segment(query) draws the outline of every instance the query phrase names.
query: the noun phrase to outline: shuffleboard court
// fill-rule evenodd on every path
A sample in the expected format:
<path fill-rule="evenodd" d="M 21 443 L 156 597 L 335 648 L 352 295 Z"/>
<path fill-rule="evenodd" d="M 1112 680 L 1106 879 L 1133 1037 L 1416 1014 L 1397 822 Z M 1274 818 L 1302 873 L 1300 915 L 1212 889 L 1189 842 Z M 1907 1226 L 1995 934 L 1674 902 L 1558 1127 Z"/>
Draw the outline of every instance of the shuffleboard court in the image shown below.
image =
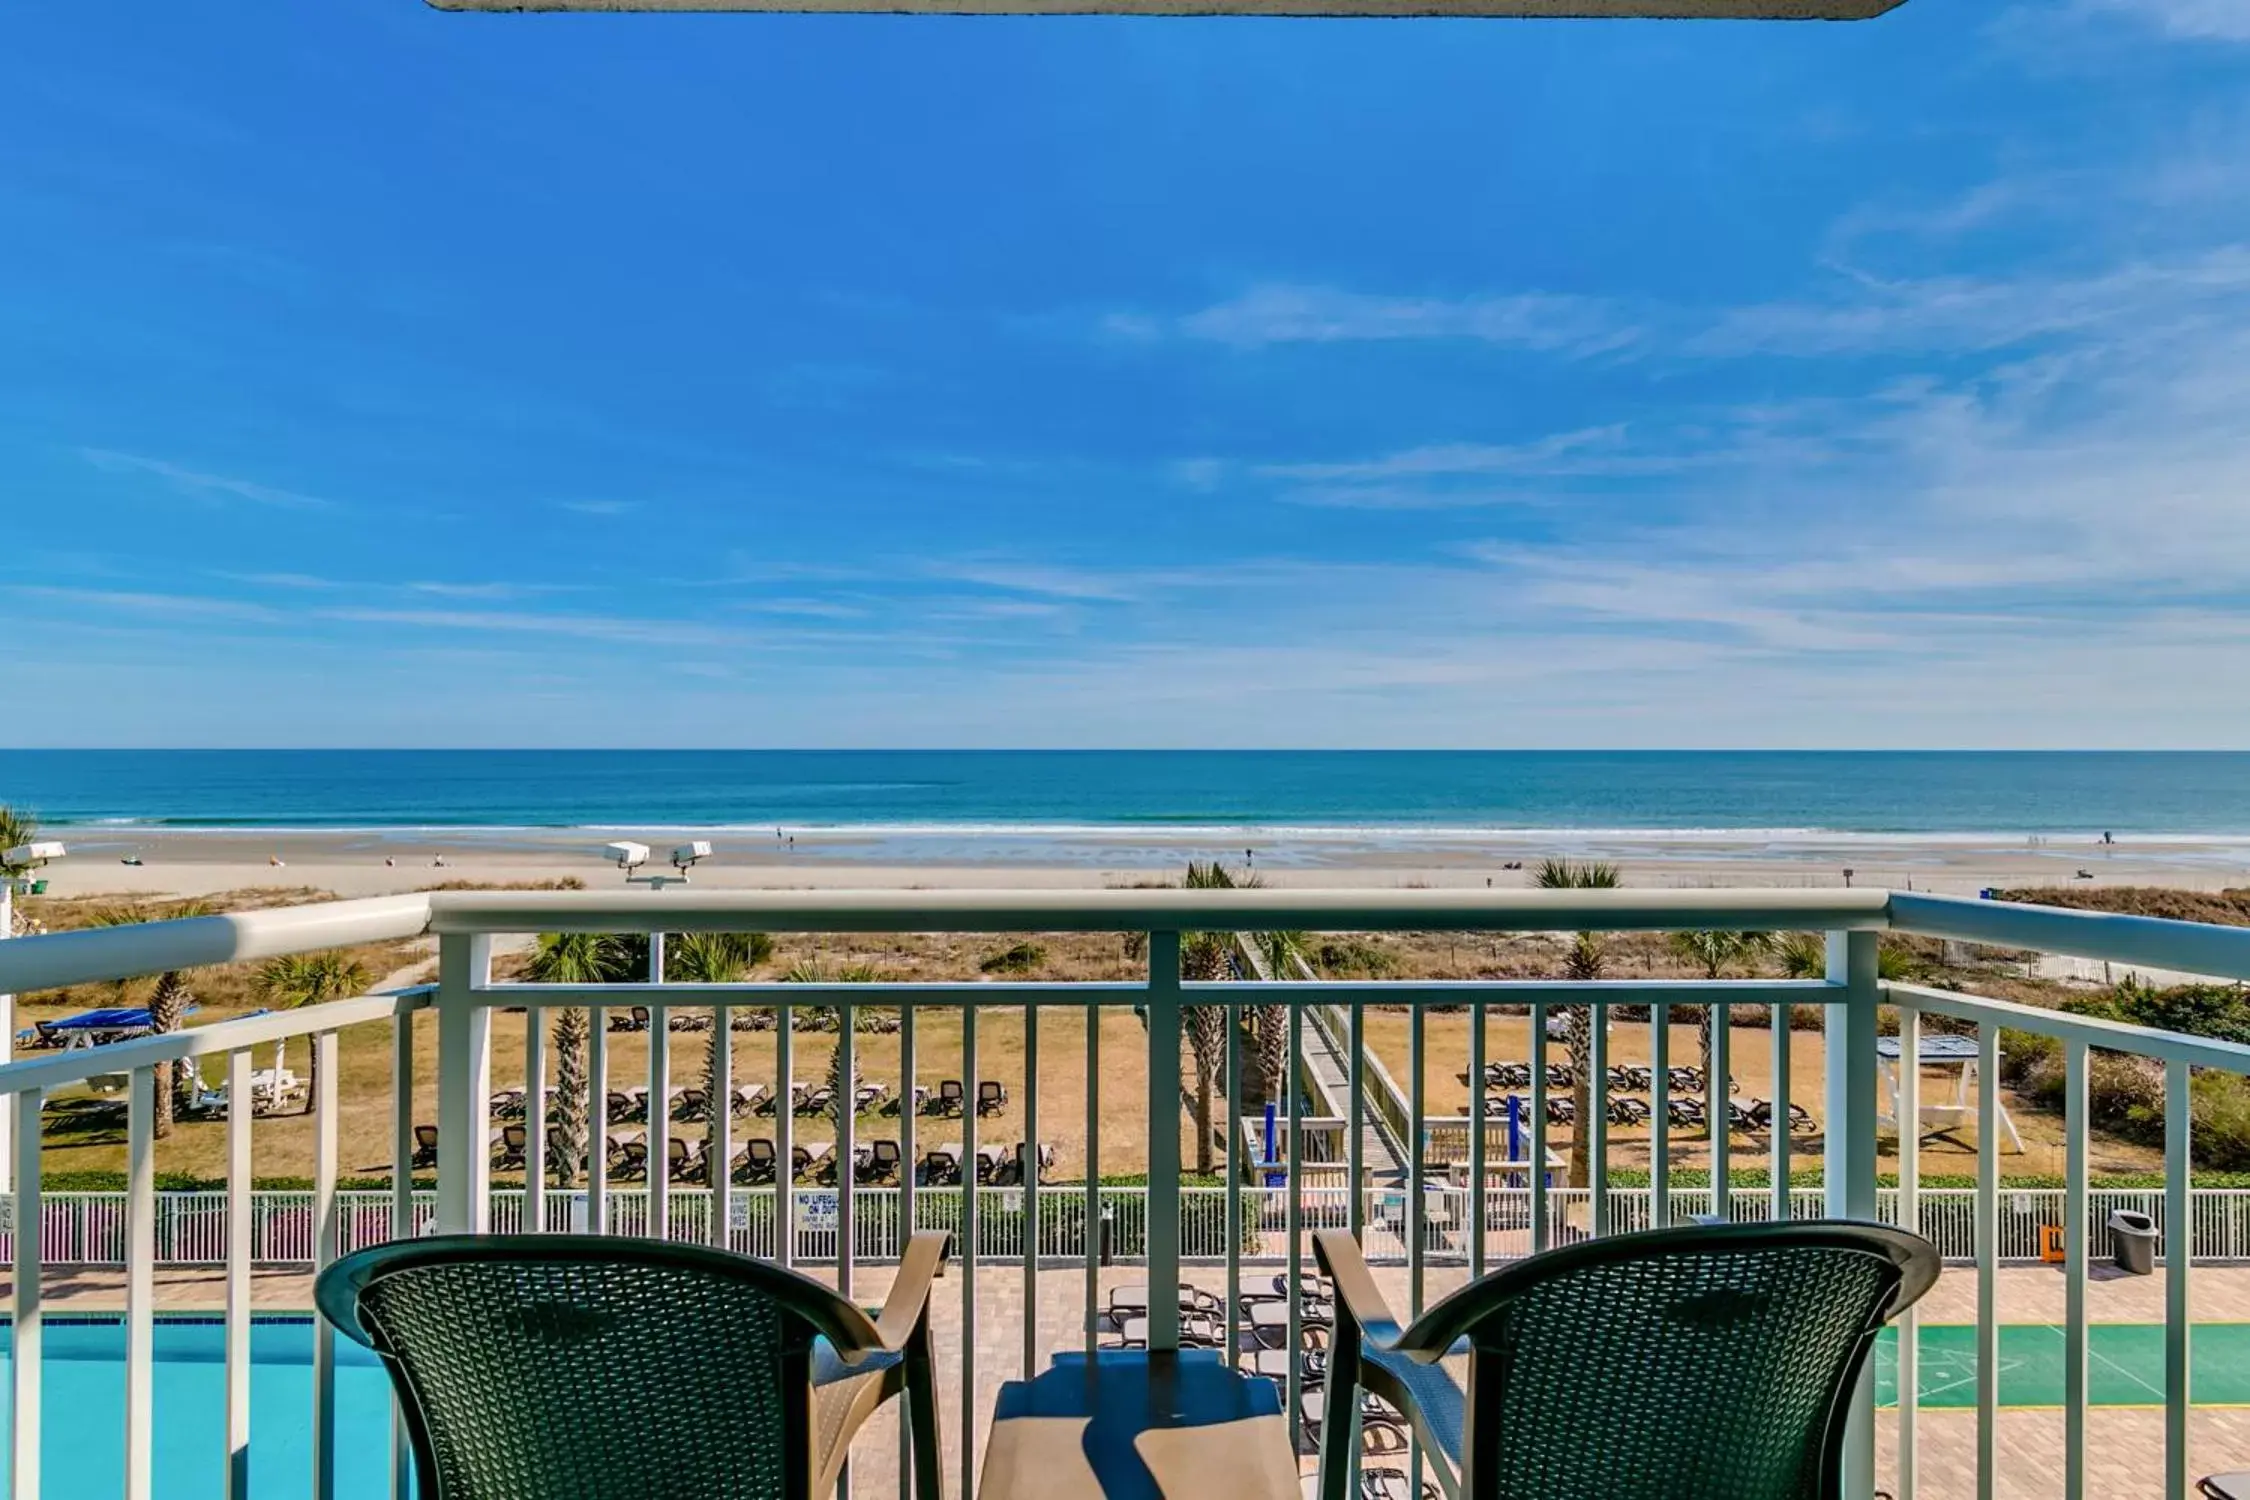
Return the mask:
<path fill-rule="evenodd" d="M 2093 1406 L 2161 1406 L 2164 1402 L 2164 1325 L 2100 1323 L 2088 1326 L 2088 1401 Z M 2004 1324 L 1999 1329 L 1999 1405 L 2006 1407 L 2060 1407 L 2064 1399 L 2065 1338 L 2061 1324 Z M 2191 1401 L 2198 1406 L 2250 1406 L 2250 1323 L 2202 1323 L 2193 1326 L 2190 1342 Z M 1976 1406 L 1976 1328 L 1970 1324 L 1923 1325 L 1919 1340 L 1919 1402 L 1933 1409 Z M 1876 1353 L 1877 1396 L 1880 1406 L 1897 1404 L 1897 1335 L 1894 1329 L 1883 1332 Z"/>

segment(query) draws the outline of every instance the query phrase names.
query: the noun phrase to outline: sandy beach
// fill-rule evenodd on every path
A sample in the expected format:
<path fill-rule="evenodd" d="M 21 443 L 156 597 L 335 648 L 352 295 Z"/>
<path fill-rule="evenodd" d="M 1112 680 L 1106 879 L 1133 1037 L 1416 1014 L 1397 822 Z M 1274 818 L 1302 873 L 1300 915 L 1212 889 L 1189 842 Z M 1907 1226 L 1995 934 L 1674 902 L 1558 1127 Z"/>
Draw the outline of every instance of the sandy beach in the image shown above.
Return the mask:
<path fill-rule="evenodd" d="M 1817 887 L 1850 884 L 1971 895 L 1986 887 L 2087 883 L 2215 889 L 2250 883 L 2250 851 L 2234 840 L 2056 838 L 1725 833 L 1561 833 L 1534 837 L 1406 830 L 959 829 L 560 829 L 188 830 L 100 826 L 50 830 L 72 853 L 45 872 L 54 895 L 192 895 L 264 885 L 312 886 L 345 897 L 408 891 L 446 882 L 521 883 L 576 877 L 592 885 L 623 880 L 600 846 L 616 838 L 646 843 L 660 869 L 668 851 L 688 838 L 709 838 L 716 853 L 693 872 L 697 886 L 740 889 L 851 888 L 1102 887 L 1168 878 L 1190 859 L 1220 858 L 1239 871 L 1247 862 L 1272 887 L 1502 887 L 1528 884 L 1539 860 L 1553 855 L 1614 860 L 1628 884 L 1641 887 Z"/>

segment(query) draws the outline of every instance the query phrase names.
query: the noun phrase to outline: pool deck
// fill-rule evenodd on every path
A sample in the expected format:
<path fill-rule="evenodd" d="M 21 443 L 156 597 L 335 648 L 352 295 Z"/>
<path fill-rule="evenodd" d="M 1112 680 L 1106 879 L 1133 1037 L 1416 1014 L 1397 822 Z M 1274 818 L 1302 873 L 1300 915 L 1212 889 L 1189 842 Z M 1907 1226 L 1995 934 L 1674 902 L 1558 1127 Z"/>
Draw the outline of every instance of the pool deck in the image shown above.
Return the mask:
<path fill-rule="evenodd" d="M 2162 1494 L 2163 1413 L 2160 1409 L 2108 1407 L 2089 1412 L 2089 1492 L 2111 1498 Z M 981 1441 L 1000 1383 L 1021 1375 L 1023 1356 L 1024 1275 L 1020 1267 L 980 1265 L 976 1277 L 978 1381 L 972 1404 Z M 2060 1489 L 2063 1414 L 2057 1409 L 2011 1408 L 1998 1415 L 1998 1495 L 2008 1500 L 2050 1496 Z M 1976 1431 L 1974 1410 L 1927 1410 L 1918 1415 L 1920 1497 L 1970 1496 L 1975 1493 Z M 948 1476 L 957 1477 L 963 1282 L 956 1267 L 938 1288 L 934 1307 Z M 1083 1269 L 1073 1266 L 1040 1271 L 1035 1348 L 1039 1352 L 1082 1347 Z M 2250 1408 L 2201 1408 L 2191 1416 L 2192 1474 L 2250 1466 Z M 2057 1269 L 2010 1267 L 1998 1271 L 2000 1319 L 2006 1323 L 2060 1323 L 2065 1282 Z M 2102 1276 L 2089 1286 L 2089 1318 L 2099 1322 L 2162 1323 L 2164 1315 L 2164 1276 Z M 51 1271 L 44 1279 L 48 1310 L 57 1313 L 122 1310 L 126 1296 L 122 1271 Z M 2250 1322 L 2250 1267 L 2199 1268 L 2193 1279 L 2193 1314 L 2197 1322 Z M 159 1270 L 155 1278 L 157 1306 L 167 1312 L 216 1312 L 224 1308 L 224 1274 L 212 1268 Z M 861 1440 L 855 1494 L 875 1500 L 896 1494 L 895 1425 L 888 1412 L 878 1415 Z M 1973 1270 L 1951 1269 L 1921 1306 L 1927 1323 L 1974 1323 L 1978 1282 Z M 260 1312 L 309 1311 L 313 1278 L 299 1271 L 262 1270 L 252 1274 L 252 1303 Z M 889 1267 L 860 1267 L 853 1294 L 864 1302 L 879 1302 L 892 1279 Z M 1887 1487 L 1894 1471 L 1896 1414 L 1879 1413 L 1879 1470 Z M 1433 1300 L 1467 1279 L 1461 1267 L 1432 1267 L 1427 1276 L 1425 1301 Z M 1407 1306 L 1405 1269 L 1379 1266 L 1376 1276 L 1397 1309 Z M 1144 1278 L 1140 1267 L 1112 1267 L 1100 1272 L 1102 1292 Z M 1185 1278 L 1214 1292 L 1225 1289 L 1221 1267 L 1190 1266 Z M 1243 1267 L 1246 1286 L 1272 1278 L 1275 1267 Z"/>

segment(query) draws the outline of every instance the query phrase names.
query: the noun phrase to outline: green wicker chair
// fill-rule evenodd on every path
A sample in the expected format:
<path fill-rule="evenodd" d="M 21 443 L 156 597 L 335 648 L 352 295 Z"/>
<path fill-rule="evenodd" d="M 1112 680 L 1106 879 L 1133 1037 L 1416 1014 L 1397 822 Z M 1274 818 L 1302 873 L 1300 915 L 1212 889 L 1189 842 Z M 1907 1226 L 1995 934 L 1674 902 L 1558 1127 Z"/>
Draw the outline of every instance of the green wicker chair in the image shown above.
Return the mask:
<path fill-rule="evenodd" d="M 315 1287 L 319 1311 L 344 1334 L 376 1351 L 392 1377 L 410 1436 L 422 1500 L 814 1500 L 831 1494 L 855 1432 L 886 1398 L 906 1392 L 918 1494 L 942 1494 L 928 1311 L 930 1289 L 947 1256 L 948 1236 L 921 1233 L 912 1238 L 887 1303 L 875 1321 L 822 1285 L 783 1267 L 703 1247 L 603 1236 L 443 1236 L 386 1244 L 349 1255 L 323 1271 Z"/>
<path fill-rule="evenodd" d="M 1351 1414 L 1361 1388 L 1394 1405 L 1411 1423 L 1445 1495 L 1460 1500 L 1835 1500 L 1848 1397 L 1884 1323 L 1926 1294 L 1939 1272 L 1937 1251 L 1919 1236 L 1874 1223 L 1809 1222 L 1683 1228 L 1587 1240 L 1518 1262 L 1447 1297 L 1402 1330 L 1384 1303 L 1355 1241 L 1341 1230 L 1315 1236 L 1315 1257 L 1336 1286 L 1338 1311 L 1329 1356 L 1321 1449 L 1320 1500 L 1345 1500 L 1358 1492 Z M 1460 1352 L 1468 1355 L 1466 1394 L 1438 1362 Z"/>

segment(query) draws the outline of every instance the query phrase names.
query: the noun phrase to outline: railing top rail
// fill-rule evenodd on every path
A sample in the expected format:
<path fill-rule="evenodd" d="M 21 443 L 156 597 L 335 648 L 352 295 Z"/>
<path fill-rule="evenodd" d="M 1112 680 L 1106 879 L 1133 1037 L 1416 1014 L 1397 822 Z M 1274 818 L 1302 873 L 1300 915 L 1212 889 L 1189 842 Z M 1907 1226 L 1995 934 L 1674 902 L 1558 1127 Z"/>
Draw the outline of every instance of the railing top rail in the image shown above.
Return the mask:
<path fill-rule="evenodd" d="M 2083 1041 L 2094 1047 L 2250 1075 L 2250 1045 L 2127 1024 L 2081 1014 L 1914 985 L 1887 983 L 1881 989 L 1889 1002 L 1972 1022 L 1989 1022 L 2067 1041 Z"/>
<path fill-rule="evenodd" d="M 1924 935 L 2198 974 L 2250 980 L 2250 929 L 2035 905 L 1894 892 L 1887 899 L 1892 928 Z"/>
<path fill-rule="evenodd" d="M 436 991 L 435 985 L 421 985 L 317 1005 L 244 1017 L 104 1045 L 29 1056 L 0 1067 L 0 1096 L 37 1088 L 49 1090 L 99 1076 L 118 1074 L 162 1062 L 233 1052 L 248 1047 L 382 1020 L 430 1006 Z"/>
<path fill-rule="evenodd" d="M 74 930 L 0 942 L 0 993 L 21 993 L 422 935 L 429 922 L 430 896 L 418 894 L 334 901 L 175 920 Z"/>
<path fill-rule="evenodd" d="M 857 1004 L 944 1006 L 1046 1005 L 1050 1006 L 1137 1005 L 1147 1002 L 1149 988 L 1143 981 L 851 981 L 822 984 L 764 980 L 715 983 L 680 982 L 548 983 L 505 981 L 471 987 L 476 1003 L 491 1006 L 623 1008 L 638 1005 L 734 1006 L 802 1010 Z M 1278 981 L 1260 986 L 1260 1003 L 1322 1005 L 1361 1001 L 1382 1005 L 1458 1006 L 1478 1001 L 1522 1005 L 1537 1002 L 1596 1006 L 1746 1004 L 1824 1005 L 1843 1001 L 1848 989 L 1820 980 L 1684 979 L 1680 980 L 1448 980 Z M 1243 991 L 1230 981 L 1194 981 L 1178 987 L 1186 1002 L 1231 1003 L 1241 998 Z"/>
<path fill-rule="evenodd" d="M 942 932 L 1201 930 L 1349 930 L 1368 927 L 1439 931 L 1721 928 L 1873 929 L 1885 925 L 1889 894 L 1881 890 L 1330 890 L 1326 891 L 1137 889 L 1093 891 L 1008 890 L 444 892 L 431 894 L 431 930 L 442 933 L 723 930 L 748 926 L 795 932 Z"/>
<path fill-rule="evenodd" d="M 757 927 L 803 932 L 925 931 L 1344 930 L 1375 928 L 1441 931 L 1718 928 L 1819 930 L 1884 928 L 2137 965 L 2250 980 L 2250 929 L 1873 889 L 1837 889 L 1188 891 L 1162 889 L 1103 891 L 750 891 L 437 892 L 350 900 L 45 935 L 0 944 L 0 993 L 19 993 L 437 932 L 686 931 Z"/>

